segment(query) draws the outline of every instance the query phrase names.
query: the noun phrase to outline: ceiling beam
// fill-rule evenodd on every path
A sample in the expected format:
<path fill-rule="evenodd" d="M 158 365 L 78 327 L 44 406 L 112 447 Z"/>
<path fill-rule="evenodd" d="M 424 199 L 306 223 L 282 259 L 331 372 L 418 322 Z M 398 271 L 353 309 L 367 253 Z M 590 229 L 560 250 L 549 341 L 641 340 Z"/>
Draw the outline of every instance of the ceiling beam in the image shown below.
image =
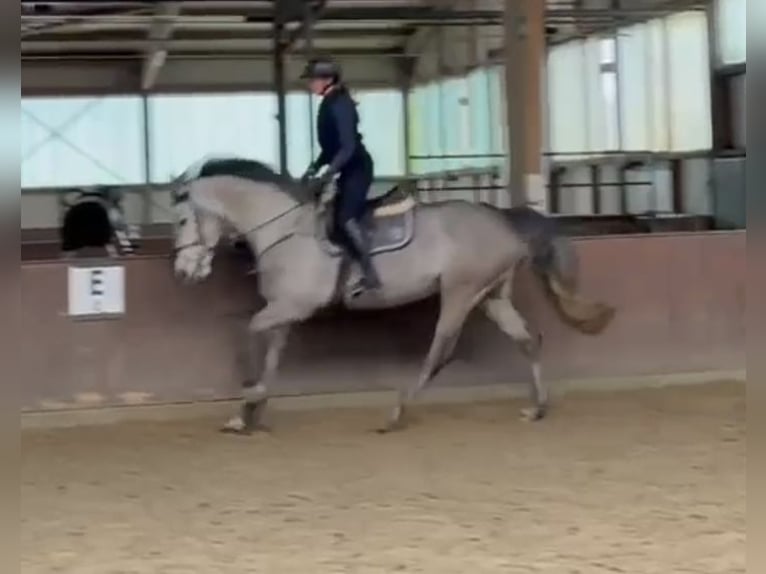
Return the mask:
<path fill-rule="evenodd" d="M 301 37 L 303 37 L 306 45 L 311 52 L 312 42 L 315 34 L 314 27 L 321 17 L 326 8 L 327 0 L 317 0 L 314 2 L 306 2 L 304 17 L 297 27 L 293 29 L 288 33 L 283 49 L 290 50 Z"/>
<path fill-rule="evenodd" d="M 144 58 L 142 70 L 141 87 L 143 91 L 151 90 L 162 67 L 167 59 L 168 51 L 167 45 L 172 35 L 173 27 L 173 20 L 180 14 L 181 2 L 166 2 L 157 7 L 156 17 L 149 33 L 149 41 L 151 45 Z"/>
<path fill-rule="evenodd" d="M 110 31 L 89 30 L 65 35 L 50 33 L 23 40 L 24 48 L 32 48 L 41 43 L 59 42 L 64 49 L 69 42 L 79 43 L 95 41 L 108 42 L 119 46 L 122 42 L 149 41 L 145 30 L 133 29 L 129 30 Z M 242 41 L 273 40 L 272 30 L 240 28 L 229 30 L 203 30 L 183 29 L 176 25 L 171 40 L 176 41 L 197 42 L 208 42 L 237 40 Z M 316 29 L 313 38 L 315 42 L 349 41 L 358 40 L 362 41 L 376 39 L 403 42 L 412 32 L 404 27 L 398 28 L 362 28 L 351 30 Z"/>
<path fill-rule="evenodd" d="M 437 25 L 441 24 L 450 25 L 457 22 L 470 23 L 487 22 L 494 23 L 502 21 L 502 10 L 455 10 L 425 6 L 377 6 L 333 7 L 331 3 L 323 12 L 322 17 L 323 22 L 342 22 L 347 21 L 362 22 L 376 21 L 396 23 L 416 23 Z M 245 12 L 249 21 L 257 22 L 264 21 L 271 21 L 272 13 L 256 10 L 251 10 Z M 302 22 L 303 16 L 289 18 L 285 23 Z"/>
<path fill-rule="evenodd" d="M 105 47 L 103 51 L 87 53 L 81 52 L 24 54 L 21 58 L 22 63 L 53 62 L 67 63 L 76 62 L 131 62 L 140 61 L 138 55 L 122 52 L 111 52 Z M 273 58 L 273 50 L 268 46 L 261 49 L 252 49 L 247 51 L 231 52 L 194 51 L 184 52 L 172 51 L 167 58 L 167 62 L 180 61 L 186 62 L 197 61 L 235 61 L 239 60 L 250 61 L 266 60 L 270 62 Z M 369 62 L 377 59 L 386 60 L 399 60 L 405 57 L 399 48 L 376 49 L 366 48 L 346 48 L 333 50 L 327 54 L 342 60 L 362 60 Z M 317 50 L 318 54 L 324 54 L 325 50 Z"/>
<path fill-rule="evenodd" d="M 156 47 L 155 43 L 145 38 L 132 40 L 112 41 L 106 39 L 60 42 L 62 41 L 21 41 L 21 54 L 23 58 L 34 58 L 39 56 L 50 57 L 78 54 L 85 56 L 104 54 L 122 54 L 132 59 L 145 61 L 148 53 Z M 264 49 L 271 49 L 272 43 L 267 39 L 239 38 L 214 39 L 203 41 L 195 40 L 191 41 L 173 38 L 166 41 L 162 49 L 169 53 L 165 59 L 169 59 L 176 54 L 183 55 L 191 53 L 206 53 L 224 55 L 234 55 L 260 51 Z M 376 50 L 382 53 L 395 49 L 401 52 L 400 42 L 394 37 L 389 42 L 329 44 L 324 42 L 316 44 L 313 48 L 319 53 L 327 53 L 362 50 L 373 55 Z M 304 54 L 302 47 L 298 47 L 291 52 Z"/>
<path fill-rule="evenodd" d="M 93 18 L 120 16 L 122 17 L 141 16 L 152 12 L 151 8 L 146 6 L 132 9 L 107 9 L 99 8 L 87 10 L 82 9 L 60 18 L 51 18 L 50 14 L 35 12 L 30 6 L 26 12 L 22 11 L 21 18 L 21 37 L 23 38 L 55 31 L 64 30 Z"/>
<path fill-rule="evenodd" d="M 436 28 L 432 26 L 421 26 L 412 29 L 412 31 L 405 41 L 403 47 L 404 54 L 416 58 L 423 53 L 428 45 L 434 37 Z"/>

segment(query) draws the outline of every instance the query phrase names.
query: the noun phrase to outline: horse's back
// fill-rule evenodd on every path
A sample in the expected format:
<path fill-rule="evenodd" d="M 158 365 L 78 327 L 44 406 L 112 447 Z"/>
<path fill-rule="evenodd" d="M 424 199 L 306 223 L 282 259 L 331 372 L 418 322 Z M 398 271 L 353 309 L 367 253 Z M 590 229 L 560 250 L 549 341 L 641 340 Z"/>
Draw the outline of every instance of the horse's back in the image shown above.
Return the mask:
<path fill-rule="evenodd" d="M 416 209 L 416 223 L 418 231 L 424 226 L 435 227 L 437 235 L 452 257 L 456 257 L 462 260 L 479 259 L 491 260 L 495 259 L 510 260 L 526 255 L 528 251 L 526 240 L 513 226 L 503 211 L 488 204 L 458 200 L 442 201 L 418 205 Z"/>
<path fill-rule="evenodd" d="M 489 223 L 492 228 L 504 230 L 509 229 L 507 220 L 504 216 L 502 211 L 489 204 L 458 199 L 450 199 L 434 202 L 417 204 L 416 211 L 423 216 L 437 218 L 443 220 L 444 224 L 456 228 L 466 226 L 483 225 Z"/>
<path fill-rule="evenodd" d="M 530 240 L 536 237 L 551 237 L 559 234 L 559 227 L 556 220 L 528 206 L 522 206 L 503 209 L 484 202 L 472 202 L 460 199 L 449 199 L 425 204 L 419 203 L 417 207 L 422 211 L 432 210 L 441 216 L 453 220 L 458 219 L 462 221 L 492 221 L 504 230 L 509 230 L 516 235 Z"/>

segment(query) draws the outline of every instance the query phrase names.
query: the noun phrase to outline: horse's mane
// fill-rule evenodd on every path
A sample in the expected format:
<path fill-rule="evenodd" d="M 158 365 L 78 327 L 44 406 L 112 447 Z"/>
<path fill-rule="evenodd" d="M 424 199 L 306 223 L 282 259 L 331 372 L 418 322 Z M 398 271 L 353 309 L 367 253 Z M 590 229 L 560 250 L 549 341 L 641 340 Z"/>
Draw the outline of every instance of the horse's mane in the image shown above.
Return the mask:
<path fill-rule="evenodd" d="M 229 158 L 213 158 L 205 159 L 195 163 L 174 181 L 189 181 L 201 178 L 225 175 L 248 179 L 254 182 L 272 184 L 300 203 L 305 203 L 310 200 L 302 185 L 288 174 L 282 174 L 263 162 L 251 159 L 233 157 Z"/>

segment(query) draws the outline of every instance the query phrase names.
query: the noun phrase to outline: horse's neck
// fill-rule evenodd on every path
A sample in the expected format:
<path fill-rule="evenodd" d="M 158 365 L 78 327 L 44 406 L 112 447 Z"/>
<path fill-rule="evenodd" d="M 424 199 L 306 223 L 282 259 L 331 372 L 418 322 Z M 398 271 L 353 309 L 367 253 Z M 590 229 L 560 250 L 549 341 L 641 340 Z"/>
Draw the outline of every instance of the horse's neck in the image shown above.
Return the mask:
<path fill-rule="evenodd" d="M 295 233 L 304 207 L 288 194 L 270 187 L 262 191 L 255 190 L 242 190 L 238 201 L 233 202 L 234 208 L 231 214 L 232 221 L 240 233 L 245 235 L 256 254 L 260 254 L 285 238 Z"/>
<path fill-rule="evenodd" d="M 299 211 L 295 224 L 296 233 L 302 235 L 311 235 L 315 234 L 318 223 L 317 219 L 319 212 L 317 206 L 313 204 L 304 204 Z"/>

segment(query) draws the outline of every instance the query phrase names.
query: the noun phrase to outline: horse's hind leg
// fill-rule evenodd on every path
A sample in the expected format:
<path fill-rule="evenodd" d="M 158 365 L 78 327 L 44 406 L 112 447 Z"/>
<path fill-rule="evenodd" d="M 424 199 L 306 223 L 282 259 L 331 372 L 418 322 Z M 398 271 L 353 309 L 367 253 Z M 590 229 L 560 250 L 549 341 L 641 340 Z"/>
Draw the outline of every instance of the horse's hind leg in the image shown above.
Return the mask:
<path fill-rule="evenodd" d="M 530 391 L 533 407 L 522 410 L 522 415 L 525 420 L 533 421 L 541 419 L 546 415 L 548 407 L 548 391 L 541 378 L 540 358 L 541 338 L 540 334 L 531 335 L 527 326 L 526 322 L 510 302 L 510 281 L 496 294 L 486 300 L 483 304 L 483 308 L 487 316 L 505 333 L 517 342 L 521 349 L 531 362 L 532 366 L 532 382 L 530 386 Z"/>
<path fill-rule="evenodd" d="M 431 346 L 416 383 L 411 387 L 401 392 L 399 396 L 399 401 L 392 411 L 386 426 L 380 429 L 380 433 L 403 429 L 406 426 L 404 422 L 406 407 L 411 402 L 423 391 L 428 384 L 450 360 L 453 354 L 467 316 L 474 306 L 477 298 L 467 294 L 456 294 L 442 294 L 442 300 L 441 309 Z"/>
<path fill-rule="evenodd" d="M 413 400 L 417 395 L 448 361 L 447 354 L 451 339 L 457 336 L 453 333 L 439 332 L 438 328 L 432 341 L 430 349 L 415 386 L 405 391 L 400 392 L 400 396 L 397 404 L 392 411 L 387 424 L 378 432 L 388 432 L 402 429 L 406 426 L 404 422 L 407 404 Z M 461 330 L 458 325 L 457 330 Z"/>

